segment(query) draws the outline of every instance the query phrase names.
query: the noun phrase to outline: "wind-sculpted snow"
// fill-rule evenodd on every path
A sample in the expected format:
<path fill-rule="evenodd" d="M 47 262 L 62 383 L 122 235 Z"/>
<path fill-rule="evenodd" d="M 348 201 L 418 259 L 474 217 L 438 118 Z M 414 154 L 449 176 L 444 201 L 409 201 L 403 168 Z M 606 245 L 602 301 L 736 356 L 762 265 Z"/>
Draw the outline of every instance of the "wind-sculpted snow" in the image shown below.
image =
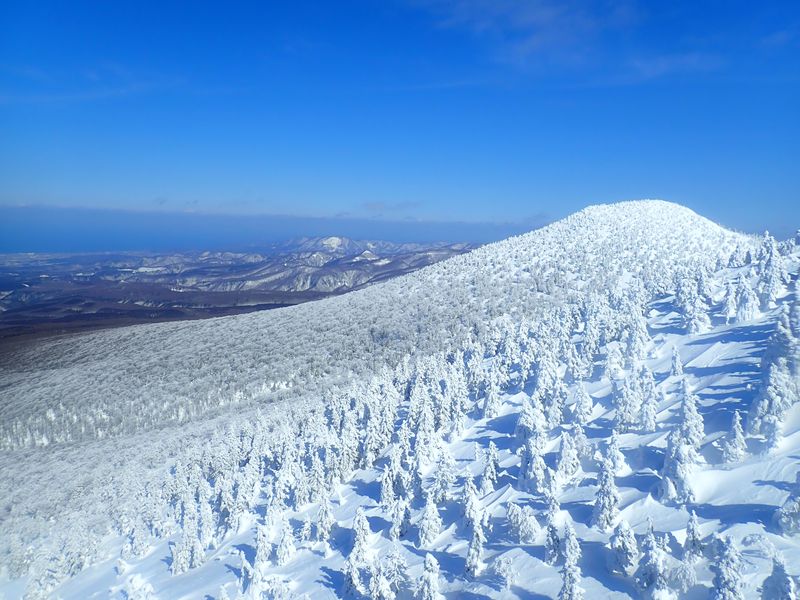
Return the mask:
<path fill-rule="evenodd" d="M 714 587 L 721 598 L 753 597 L 759 587 L 784 587 L 800 562 L 800 489 L 795 482 L 800 435 L 797 389 L 800 318 L 796 295 L 797 245 L 736 234 L 672 203 L 644 201 L 589 208 L 551 226 L 483 248 L 372 288 L 309 305 L 210 321 L 137 327 L 53 341 L 7 358 L 2 377 L 3 474 L 2 550 L 8 596 L 83 598 L 282 597 L 422 598 L 484 596 L 579 598 L 582 588 L 588 597 L 703 597 Z"/>
<path fill-rule="evenodd" d="M 2 358 L 0 442 L 6 449 L 112 437 L 194 420 L 233 405 L 270 402 L 287 396 L 285 389 L 314 392 L 331 379 L 367 373 L 383 365 L 392 367 L 406 354 L 430 354 L 462 345 L 470 333 L 502 315 L 520 315 L 541 311 L 545 302 L 565 302 L 569 293 L 614 285 L 617 279 L 641 274 L 645 285 L 657 289 L 668 286 L 675 271 L 710 266 L 740 238 L 686 209 L 669 203 L 650 201 L 592 207 L 540 230 L 488 246 L 378 286 L 308 305 L 210 320 L 139 326 L 45 341 Z"/>

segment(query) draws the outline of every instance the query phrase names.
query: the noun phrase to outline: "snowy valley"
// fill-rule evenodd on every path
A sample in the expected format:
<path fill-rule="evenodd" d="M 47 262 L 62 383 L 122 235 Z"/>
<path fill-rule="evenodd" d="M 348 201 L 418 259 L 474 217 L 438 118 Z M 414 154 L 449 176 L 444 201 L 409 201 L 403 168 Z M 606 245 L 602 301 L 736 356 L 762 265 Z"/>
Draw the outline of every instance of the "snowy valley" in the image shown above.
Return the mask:
<path fill-rule="evenodd" d="M 533 232 L 489 245 L 349 294 L 271 311 L 195 321 L 141 325 L 44 341 L 5 357 L 0 374 L 0 532 L 0 592 L 5 598 L 223 598 L 561 598 L 794 598 L 800 569 L 800 239 L 783 241 L 731 232 L 681 206 L 654 200 L 594 206 Z"/>

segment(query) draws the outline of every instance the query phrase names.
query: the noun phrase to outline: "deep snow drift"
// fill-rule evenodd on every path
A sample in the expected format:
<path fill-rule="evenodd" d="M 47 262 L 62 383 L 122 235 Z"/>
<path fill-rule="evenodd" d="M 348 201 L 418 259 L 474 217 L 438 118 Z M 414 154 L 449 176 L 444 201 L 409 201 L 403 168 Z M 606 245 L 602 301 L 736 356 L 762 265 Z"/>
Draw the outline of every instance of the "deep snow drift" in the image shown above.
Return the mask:
<path fill-rule="evenodd" d="M 499 596 L 577 598 L 582 588 L 588 597 L 707 597 L 710 590 L 739 589 L 745 598 L 800 573 L 800 483 L 800 410 L 797 406 L 799 313 L 796 291 L 799 252 L 795 244 L 731 233 L 679 206 L 655 200 L 589 208 L 546 228 L 492 245 L 366 290 L 304 306 L 200 322 L 135 327 L 55 341 L 16 359 L 2 372 L 3 571 L 6 596 L 82 598 L 315 597 Z"/>

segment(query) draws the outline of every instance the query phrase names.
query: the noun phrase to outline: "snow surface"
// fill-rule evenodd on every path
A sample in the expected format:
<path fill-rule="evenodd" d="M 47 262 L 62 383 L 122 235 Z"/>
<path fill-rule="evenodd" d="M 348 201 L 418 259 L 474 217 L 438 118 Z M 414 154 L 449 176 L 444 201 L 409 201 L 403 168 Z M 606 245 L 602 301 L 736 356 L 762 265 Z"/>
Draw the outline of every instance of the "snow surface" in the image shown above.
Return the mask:
<path fill-rule="evenodd" d="M 798 250 L 789 247 L 786 264 L 793 281 L 757 319 L 727 324 L 723 307 L 725 284 L 742 276 L 754 279 L 752 261 L 761 241 L 723 229 L 684 208 L 655 200 L 593 207 L 538 231 L 488 246 L 370 289 L 307 305 L 212 320 L 140 326 L 48 341 L 15 357 L 2 371 L 2 540 L 5 564 L 0 593 L 19 598 L 54 560 L 85 546 L 85 556 L 66 578 L 53 575 L 53 598 L 220 598 L 221 588 L 233 599 L 240 584 L 250 596 L 260 591 L 243 574 L 241 555 L 254 562 L 257 526 L 266 526 L 272 543 L 278 545 L 284 516 L 298 533 L 305 518 L 316 519 L 319 501 L 286 507 L 279 516 L 267 509 L 272 472 L 262 474 L 263 491 L 237 524 L 205 551 L 202 565 L 172 576 L 172 547 L 181 540 L 179 517 L 167 510 L 163 527 L 149 535 L 143 556 L 125 554 L 126 533 L 145 495 L 172 487 L 176 463 L 205 465 L 201 449 L 232 443 L 254 427 L 281 447 L 281 431 L 303 444 L 304 426 L 353 390 L 364 390 L 373 376 L 413 372 L 420 360 L 481 348 L 481 367 L 490 373 L 503 358 L 504 337 L 523 328 L 532 344 L 548 342 L 547 330 L 595 293 L 615 295 L 642 285 L 647 289 L 644 311 L 650 340 L 643 360 L 663 395 L 654 432 L 628 431 L 618 436 L 627 466 L 617 472 L 621 514 L 641 541 L 651 518 L 658 535 L 665 535 L 671 568 L 679 562 L 690 510 L 695 511 L 708 552 L 694 567 L 698 580 L 683 597 L 706 598 L 712 585 L 715 535 L 731 535 L 744 557 L 741 572 L 744 598 L 755 597 L 778 551 L 792 576 L 800 576 L 800 539 L 778 529 L 773 516 L 791 493 L 800 464 L 800 407 L 796 403 L 786 412 L 780 445 L 768 454 L 762 436 L 749 436 L 747 457 L 734 464 L 722 464 L 719 444 L 737 410 L 744 418 L 764 379 L 762 363 L 782 308 L 797 303 Z M 443 529 L 431 544 L 421 548 L 417 532 L 425 500 L 411 499 L 411 529 L 396 542 L 389 539 L 391 520 L 381 502 L 381 474 L 413 403 L 407 394 L 399 403 L 393 439 L 372 464 L 352 472 L 329 490 L 335 521 L 330 542 L 297 542 L 297 552 L 280 567 L 273 556 L 260 576 L 287 584 L 288 597 L 335 598 L 345 595 L 345 570 L 356 509 L 362 507 L 369 523 L 368 560 L 374 564 L 396 547 L 408 563 L 408 582 L 398 596 L 412 595 L 428 552 L 440 562 L 440 591 L 447 597 L 556 598 L 560 592 L 562 565 L 546 564 L 544 546 L 547 505 L 541 494 L 521 490 L 516 422 L 537 386 L 536 377 L 526 379 L 518 362 L 511 362 L 496 415 L 484 416 L 485 386 L 470 389 L 463 431 L 455 437 L 439 431 L 437 444 L 456 459 L 456 477 L 448 499 L 439 506 Z M 584 382 L 595 404 L 585 432 L 592 447 L 573 482 L 559 486 L 554 524 L 573 526 L 581 545 L 581 584 L 589 598 L 638 597 L 633 577 L 609 573 L 609 534 L 591 525 L 599 464 L 615 418 L 613 385 L 602 369 L 609 346 L 602 345 Z M 659 493 L 667 434 L 678 424 L 682 380 L 697 394 L 705 431 L 698 464 L 689 477 L 694 500 L 684 504 L 666 501 Z M 462 515 L 462 491 L 468 475 L 480 481 L 490 440 L 498 447 L 500 472 L 494 490 L 479 496 L 490 525 L 477 577 L 464 575 L 471 530 Z M 700 271 L 708 274 L 710 328 L 702 333 L 687 333 L 674 282 Z M 509 502 L 532 506 L 543 531 L 527 544 L 514 539 L 505 516 Z M 570 398 L 563 422 L 547 433 L 544 462 L 555 470 L 561 432 L 570 434 L 575 386 L 562 362 L 557 369 Z M 507 590 L 494 569 L 501 557 L 509 557 L 515 577 Z M 436 460 L 422 465 L 422 489 L 428 489 L 436 472 Z M 685 375 L 670 375 L 673 348 L 679 349 Z M 749 264 L 729 266 L 728 258 L 737 251 L 752 253 Z M 625 315 L 612 313 L 603 322 L 609 329 Z M 247 460 L 229 467 L 238 474 Z"/>

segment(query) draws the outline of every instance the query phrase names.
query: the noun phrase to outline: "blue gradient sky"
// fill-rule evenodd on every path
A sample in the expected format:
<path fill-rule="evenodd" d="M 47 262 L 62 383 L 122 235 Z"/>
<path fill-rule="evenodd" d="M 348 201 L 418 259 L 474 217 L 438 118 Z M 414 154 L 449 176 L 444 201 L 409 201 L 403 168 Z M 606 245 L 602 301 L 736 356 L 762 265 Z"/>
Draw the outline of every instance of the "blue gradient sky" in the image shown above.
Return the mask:
<path fill-rule="evenodd" d="M 219 3 L 189 2 L 5 2 L 0 5 L 0 206 L 100 207 L 124 224 L 128 211 L 264 214 L 398 222 L 441 222 L 442 238 L 475 237 L 476 228 L 459 230 L 458 222 L 500 223 L 496 235 L 557 218 L 591 203 L 655 196 L 680 202 L 725 224 L 747 230 L 772 229 L 784 235 L 800 225 L 800 2 L 682 1 L 664 3 L 627 1 L 386 0 L 357 2 Z M 21 228 L 37 227 L 37 210 L 30 210 Z"/>

